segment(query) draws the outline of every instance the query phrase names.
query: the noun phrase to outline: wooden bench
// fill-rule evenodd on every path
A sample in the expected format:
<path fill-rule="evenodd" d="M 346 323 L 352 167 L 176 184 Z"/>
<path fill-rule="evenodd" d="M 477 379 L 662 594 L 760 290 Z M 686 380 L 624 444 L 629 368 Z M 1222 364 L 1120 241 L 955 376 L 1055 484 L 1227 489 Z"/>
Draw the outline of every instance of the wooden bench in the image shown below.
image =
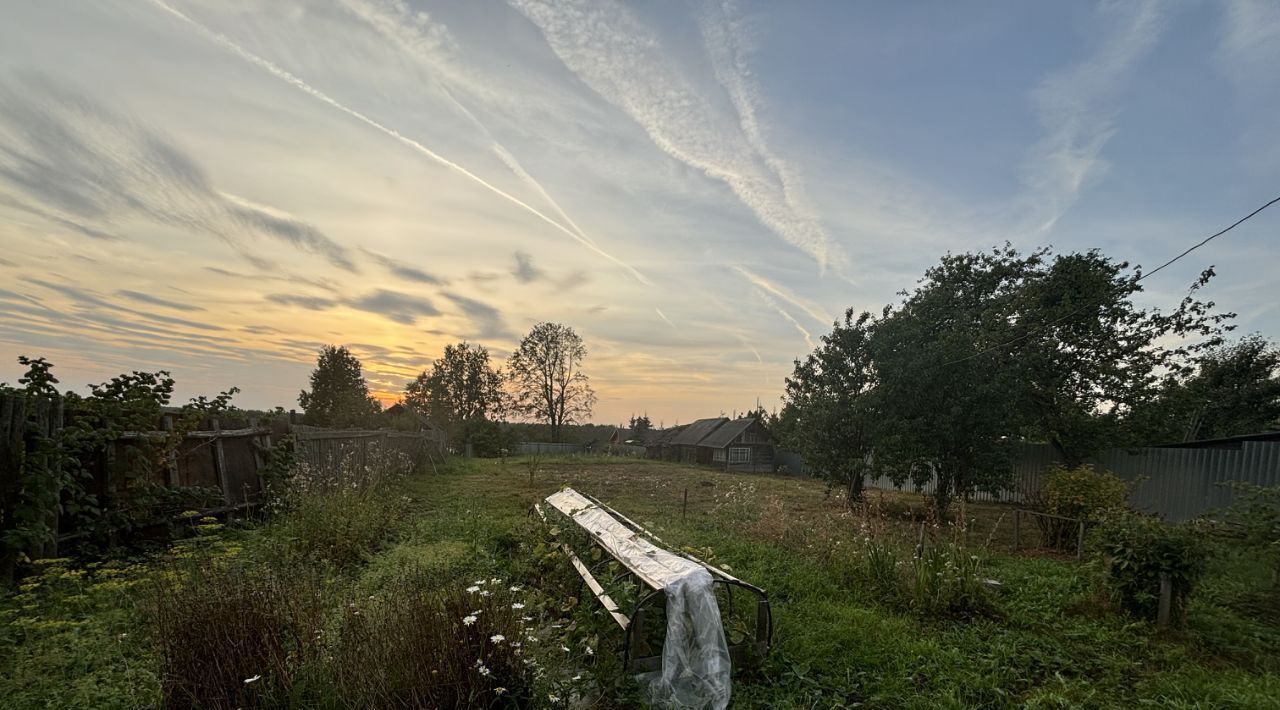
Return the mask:
<path fill-rule="evenodd" d="M 657 599 L 663 599 L 665 586 L 696 568 L 705 569 L 711 576 L 714 584 L 723 586 L 732 613 L 735 589 L 755 597 L 755 617 L 754 632 L 747 635 L 743 642 L 729 645 L 729 653 L 735 667 L 752 659 L 759 659 L 768 653 L 772 640 L 772 617 L 767 592 L 689 554 L 672 552 L 654 544 L 659 538 L 635 522 L 591 496 L 567 488 L 546 498 L 546 503 L 571 519 L 589 535 L 594 543 L 604 551 L 600 562 L 590 569 L 565 542 L 560 547 L 592 593 L 626 634 L 624 666 L 632 673 L 660 670 L 662 662 L 661 655 L 642 655 L 645 647 L 644 620 Z M 624 571 L 610 583 L 629 576 L 637 583 L 639 594 L 629 614 L 622 611 L 595 576 L 601 566 L 612 561 L 618 562 Z M 545 522 L 546 516 L 539 504 L 534 508 Z"/>

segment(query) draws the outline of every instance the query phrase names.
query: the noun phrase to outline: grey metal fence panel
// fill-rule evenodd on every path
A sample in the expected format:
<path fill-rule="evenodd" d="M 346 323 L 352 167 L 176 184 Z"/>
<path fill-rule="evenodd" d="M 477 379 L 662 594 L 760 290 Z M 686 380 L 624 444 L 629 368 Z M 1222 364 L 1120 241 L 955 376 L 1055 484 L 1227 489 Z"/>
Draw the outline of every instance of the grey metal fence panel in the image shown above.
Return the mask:
<path fill-rule="evenodd" d="M 518 445 L 518 453 L 523 455 L 532 454 L 541 454 L 564 455 L 581 453 L 585 450 L 581 444 L 563 443 L 539 442 L 523 442 Z"/>
<path fill-rule="evenodd" d="M 1097 468 L 1109 471 L 1131 484 L 1130 504 L 1138 510 L 1159 515 L 1172 522 L 1185 521 L 1229 505 L 1236 495 L 1230 483 L 1240 482 L 1266 486 L 1280 485 L 1280 442 L 1244 442 L 1237 449 L 1173 448 L 1113 449 L 1101 453 L 1090 462 Z M 1012 482 L 1006 490 L 993 492 L 979 491 L 972 494 L 972 500 L 983 502 L 1025 502 L 1041 489 L 1048 469 L 1061 460 L 1049 444 L 1019 443 L 1014 459 Z M 909 481 L 898 487 L 887 477 L 868 477 L 865 487 L 913 491 L 929 495 L 935 492 L 935 481 L 931 478 L 919 488 Z"/>

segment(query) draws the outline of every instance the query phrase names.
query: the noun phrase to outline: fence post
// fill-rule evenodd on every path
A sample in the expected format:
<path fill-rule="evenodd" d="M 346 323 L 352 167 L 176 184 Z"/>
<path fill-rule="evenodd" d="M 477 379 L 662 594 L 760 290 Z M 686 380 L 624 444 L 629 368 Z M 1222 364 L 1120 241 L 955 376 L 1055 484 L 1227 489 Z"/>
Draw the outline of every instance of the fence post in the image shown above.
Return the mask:
<path fill-rule="evenodd" d="M 214 417 L 211 422 L 214 435 L 212 446 L 212 451 L 214 467 L 223 496 L 224 504 L 232 505 L 228 473 L 226 469 L 225 456 L 221 434 L 221 426 L 218 418 Z"/>
<path fill-rule="evenodd" d="M 684 522 L 687 515 L 688 489 L 686 486 L 683 493 L 682 516 L 682 522 Z"/>
<path fill-rule="evenodd" d="M 1163 629 L 1169 627 L 1172 608 L 1172 581 L 1168 573 L 1162 572 L 1160 575 L 1160 587 L 1158 613 L 1157 621 L 1158 627 Z"/>
<path fill-rule="evenodd" d="M 1079 523 L 1077 556 L 1078 560 L 1083 558 L 1085 531 L 1085 522 L 1082 518 Z"/>
<path fill-rule="evenodd" d="M 1013 525 L 1013 549 L 1016 553 L 1020 548 L 1021 510 L 1015 507 Z"/>

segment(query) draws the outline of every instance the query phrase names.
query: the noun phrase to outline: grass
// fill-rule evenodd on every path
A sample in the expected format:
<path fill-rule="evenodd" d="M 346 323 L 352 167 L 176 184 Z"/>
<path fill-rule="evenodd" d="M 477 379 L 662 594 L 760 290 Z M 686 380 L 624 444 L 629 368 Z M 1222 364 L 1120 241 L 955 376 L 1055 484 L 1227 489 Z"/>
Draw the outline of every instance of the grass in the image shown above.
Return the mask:
<path fill-rule="evenodd" d="M 1225 550 L 1192 602 L 1186 631 L 1162 633 L 1109 607 L 1093 566 L 1056 553 L 1009 554 L 1012 528 L 1005 508 L 971 504 L 951 524 L 930 519 L 918 495 L 876 492 L 858 509 L 813 480 L 737 474 L 638 460 L 543 457 L 534 472 L 520 459 L 460 462 L 445 473 L 409 478 L 375 496 L 359 495 L 365 507 L 315 504 L 262 525 L 202 526 L 166 556 L 81 564 L 49 563 L 0 605 L 0 703 L 15 707 L 141 707 L 177 704 L 170 656 L 206 638 L 259 649 L 260 659 L 227 669 L 228 706 L 359 707 L 425 705 L 559 706 L 577 698 L 602 707 L 634 705 L 639 697 L 636 684 L 618 669 L 621 639 L 528 513 L 533 503 L 566 484 L 595 495 L 675 545 L 688 547 L 770 592 L 776 626 L 774 650 L 761 666 L 734 675 L 734 707 L 775 707 L 1280 707 L 1280 627 L 1266 566 Z M 149 593 L 161 582 L 186 585 L 216 569 L 238 570 L 215 585 L 219 595 L 165 608 L 201 610 L 177 632 L 166 632 Z M 275 602 L 256 606 L 268 620 L 260 624 L 211 624 L 256 589 Z M 999 580 L 1000 592 L 972 582 L 975 577 Z M 448 684 L 432 681 L 432 669 L 452 674 Z M 515 655 L 510 639 L 535 637 Z M 279 639 L 305 624 L 310 636 Z M 471 656 L 493 660 L 481 675 Z M 489 597 L 465 591 L 482 580 Z M 203 565 L 201 573 L 182 572 L 184 563 Z M 482 610 L 470 626 L 456 618 Z M 355 526 L 336 538 L 333 528 Z"/>

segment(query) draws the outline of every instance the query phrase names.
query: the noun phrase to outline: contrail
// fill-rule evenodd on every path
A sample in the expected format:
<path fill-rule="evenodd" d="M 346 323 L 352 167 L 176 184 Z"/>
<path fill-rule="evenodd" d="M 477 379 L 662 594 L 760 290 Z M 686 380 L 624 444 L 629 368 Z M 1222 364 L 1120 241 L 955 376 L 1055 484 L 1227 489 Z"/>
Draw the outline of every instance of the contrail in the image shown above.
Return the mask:
<path fill-rule="evenodd" d="M 465 116 L 484 133 L 491 142 L 491 149 L 514 174 L 542 197 L 553 209 L 577 234 L 579 241 L 590 248 L 599 250 L 594 241 L 567 213 L 542 185 L 530 174 L 510 151 L 496 139 L 486 125 L 482 122 L 445 87 L 440 85 L 441 90 L 449 101 Z"/>
<path fill-rule="evenodd" d="M 802 336 L 810 349 L 816 349 L 816 345 L 812 339 L 811 333 L 806 329 L 788 312 L 784 309 L 763 290 L 757 287 L 757 292 L 765 302 L 787 321 L 791 323 Z"/>
<path fill-rule="evenodd" d="M 673 328 L 677 327 L 663 312 L 661 309 L 655 306 L 654 310 L 661 319 L 666 323 Z"/>
<path fill-rule="evenodd" d="M 761 291 L 770 293 L 800 309 L 815 320 L 826 325 L 833 321 L 832 317 L 817 306 L 806 302 L 765 278 L 754 273 L 739 265 L 732 265 L 731 268 L 740 274 Z"/>
<path fill-rule="evenodd" d="M 150 0 L 154 5 L 190 25 L 207 38 L 237 55 L 246 61 L 261 68 L 277 78 L 320 101 L 401 142 L 440 164 L 457 172 L 497 195 L 509 201 L 574 239 L 579 241 L 598 254 L 627 271 L 642 284 L 653 285 L 639 271 L 597 247 L 557 221 L 515 196 L 490 183 L 458 164 L 445 158 L 421 143 L 339 102 L 286 70 L 263 58 L 245 49 L 224 35 L 212 30 L 161 0 Z"/>

